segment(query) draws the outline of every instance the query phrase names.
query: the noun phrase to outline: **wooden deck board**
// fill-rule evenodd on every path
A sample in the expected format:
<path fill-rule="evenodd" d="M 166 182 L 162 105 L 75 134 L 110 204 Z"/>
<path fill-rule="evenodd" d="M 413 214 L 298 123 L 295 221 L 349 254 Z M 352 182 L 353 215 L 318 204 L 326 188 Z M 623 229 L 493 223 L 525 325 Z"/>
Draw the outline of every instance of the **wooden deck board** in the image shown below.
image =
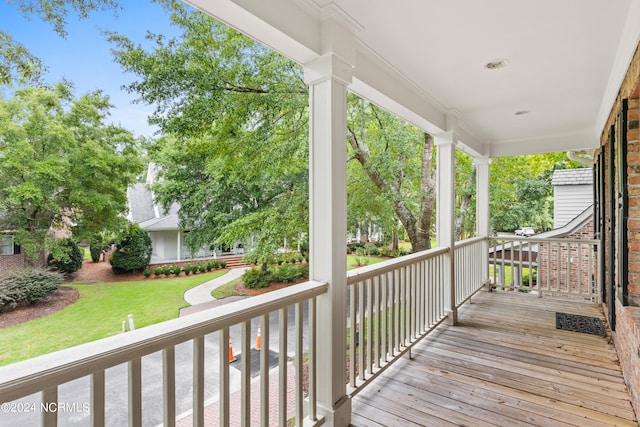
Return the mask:
<path fill-rule="evenodd" d="M 521 425 L 598 427 L 603 426 L 638 426 L 622 376 L 615 351 L 609 338 L 555 329 L 555 312 L 562 312 L 603 318 L 602 312 L 597 305 L 547 298 L 540 299 L 516 294 L 481 292 L 459 311 L 459 326 L 441 326 L 412 350 L 412 358 L 399 361 L 357 395 L 353 400 L 352 426 L 399 426 L 406 425 L 447 426 L 451 425 L 482 426 L 517 426 Z"/>

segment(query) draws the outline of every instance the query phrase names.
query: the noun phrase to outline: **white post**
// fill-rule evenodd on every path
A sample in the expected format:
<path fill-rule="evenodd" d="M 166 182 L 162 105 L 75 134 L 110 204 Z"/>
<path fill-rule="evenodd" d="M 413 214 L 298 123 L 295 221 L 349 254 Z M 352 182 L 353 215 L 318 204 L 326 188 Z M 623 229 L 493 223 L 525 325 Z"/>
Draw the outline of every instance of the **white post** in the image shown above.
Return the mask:
<path fill-rule="evenodd" d="M 455 171 L 456 165 L 455 154 L 456 146 L 454 133 L 450 131 L 433 137 L 437 150 L 437 202 L 437 218 L 436 222 L 437 232 L 437 247 L 449 247 L 450 251 L 445 255 L 445 265 L 443 273 L 445 277 L 445 311 L 448 316 L 448 323 L 454 326 L 457 322 L 457 314 L 455 288 L 455 266 L 454 253 L 455 231 Z"/>
<path fill-rule="evenodd" d="M 181 248 L 182 244 L 181 237 L 181 232 L 179 229 L 177 232 L 177 260 L 180 261 L 181 261 Z"/>
<path fill-rule="evenodd" d="M 351 66 L 332 54 L 327 54 L 305 66 L 305 80 L 310 86 L 310 225 L 310 279 L 329 282 L 329 291 L 317 299 L 317 324 L 322 326 L 317 331 L 318 410 L 328 426 L 349 426 L 351 418 L 351 403 L 346 394 L 345 374 L 346 370 L 346 175 L 346 106 L 347 85 L 351 82 Z"/>
<path fill-rule="evenodd" d="M 490 237 L 490 199 L 489 195 L 490 177 L 490 160 L 487 156 L 480 158 L 474 158 L 473 164 L 476 166 L 476 235 L 482 237 Z M 489 284 L 489 261 L 488 256 L 489 244 L 488 240 L 483 241 L 482 256 L 482 264 L 484 267 L 484 274 L 483 283 Z"/>

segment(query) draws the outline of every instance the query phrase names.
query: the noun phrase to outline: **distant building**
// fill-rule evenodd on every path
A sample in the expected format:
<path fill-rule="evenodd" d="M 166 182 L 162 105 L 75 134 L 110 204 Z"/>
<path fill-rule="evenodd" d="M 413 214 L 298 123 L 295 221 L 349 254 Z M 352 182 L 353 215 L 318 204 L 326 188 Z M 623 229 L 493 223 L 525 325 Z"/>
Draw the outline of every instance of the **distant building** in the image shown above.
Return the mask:
<path fill-rule="evenodd" d="M 146 183 L 139 183 L 129 186 L 127 191 L 128 205 L 127 219 L 149 232 L 152 242 L 152 254 L 151 263 L 155 264 L 189 260 L 193 259 L 214 257 L 225 255 L 243 253 L 242 245 L 238 243 L 227 251 L 217 250 L 211 245 L 203 247 L 192 253 L 185 244 L 185 236 L 188 230 L 181 230 L 178 213 L 180 207 L 175 203 L 167 210 L 158 204 L 150 187 L 157 179 L 157 166 L 153 163 L 149 164 Z"/>
<path fill-rule="evenodd" d="M 586 209 L 593 204 L 593 177 L 591 168 L 583 168 L 579 169 L 556 170 L 553 175 L 552 182 L 554 189 L 554 229 L 561 228 L 570 222 Z"/>

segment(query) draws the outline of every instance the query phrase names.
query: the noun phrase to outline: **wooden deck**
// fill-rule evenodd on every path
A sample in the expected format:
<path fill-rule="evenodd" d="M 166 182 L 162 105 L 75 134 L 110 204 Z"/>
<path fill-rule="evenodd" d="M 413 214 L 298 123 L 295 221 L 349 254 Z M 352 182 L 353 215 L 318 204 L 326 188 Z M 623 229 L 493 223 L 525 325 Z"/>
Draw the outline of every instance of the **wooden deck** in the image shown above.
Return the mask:
<path fill-rule="evenodd" d="M 608 338 L 555 329 L 555 312 L 562 312 L 603 318 L 602 311 L 595 305 L 509 293 L 490 293 L 482 291 L 460 309 L 458 327 L 441 326 L 412 350 L 412 359 L 403 359 L 390 368 L 353 399 L 353 426 L 540 426 L 638 426 L 613 346 Z"/>

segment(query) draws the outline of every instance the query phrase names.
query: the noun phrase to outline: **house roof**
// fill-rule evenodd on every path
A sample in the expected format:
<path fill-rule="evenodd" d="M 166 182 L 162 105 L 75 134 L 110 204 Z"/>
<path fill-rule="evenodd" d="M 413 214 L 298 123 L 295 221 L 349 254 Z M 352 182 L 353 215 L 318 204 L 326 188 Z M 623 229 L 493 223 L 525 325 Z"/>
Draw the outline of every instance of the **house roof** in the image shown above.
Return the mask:
<path fill-rule="evenodd" d="M 128 218 L 135 223 L 142 223 L 151 219 L 156 218 L 154 206 L 153 196 L 152 192 L 148 189 L 146 184 L 142 183 L 138 183 L 129 187 L 127 193 L 129 208 L 129 213 Z"/>
<path fill-rule="evenodd" d="M 535 235 L 536 238 L 550 238 L 563 237 L 569 235 L 573 233 L 582 227 L 590 220 L 593 218 L 593 203 L 569 222 L 562 227 L 554 229 Z"/>
<path fill-rule="evenodd" d="M 592 168 L 581 168 L 577 169 L 555 170 L 552 179 L 552 186 L 577 185 L 592 185 L 593 183 Z"/>
<path fill-rule="evenodd" d="M 171 214 L 171 215 L 160 217 L 162 218 L 154 218 L 141 223 L 139 223 L 140 227 L 149 231 L 156 231 L 175 230 L 179 230 L 179 218 L 177 214 Z"/>
<path fill-rule="evenodd" d="M 144 229 L 151 231 L 170 230 L 176 230 L 180 229 L 178 212 L 180 207 L 175 203 L 167 210 L 155 202 L 153 193 L 148 186 L 153 183 L 153 179 L 149 180 L 145 183 L 138 183 L 129 187 L 127 193 L 129 208 L 129 212 L 127 218 L 131 221 L 138 224 Z M 153 178 L 156 178 L 155 165 L 150 165 L 149 169 L 150 173 L 153 172 Z"/>
<path fill-rule="evenodd" d="M 454 131 L 460 149 L 474 155 L 493 157 L 596 148 L 628 66 L 640 40 L 640 0 L 547 0 L 525 1 L 499 0 L 444 0 L 397 2 L 385 0 L 272 0 L 268 1 L 206 0 L 185 0 L 191 4 L 312 70 L 330 56 L 337 59 L 334 70 L 345 71 L 348 89 L 433 134 Z"/>

